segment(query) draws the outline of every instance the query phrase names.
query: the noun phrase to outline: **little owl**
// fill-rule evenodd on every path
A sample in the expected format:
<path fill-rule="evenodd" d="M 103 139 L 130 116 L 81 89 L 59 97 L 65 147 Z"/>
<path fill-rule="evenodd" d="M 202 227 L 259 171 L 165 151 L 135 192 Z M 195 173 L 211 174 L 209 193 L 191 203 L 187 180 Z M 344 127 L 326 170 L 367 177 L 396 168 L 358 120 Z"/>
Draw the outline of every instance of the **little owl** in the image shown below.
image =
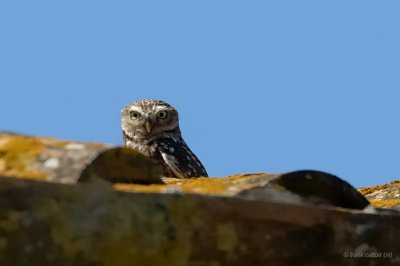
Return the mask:
<path fill-rule="evenodd" d="M 141 100 L 132 103 L 122 109 L 121 123 L 123 136 L 126 146 L 138 151 L 148 157 L 152 159 L 162 167 L 164 176 L 171 177 L 182 178 L 201 177 L 199 176 L 208 177 L 207 172 L 200 161 L 183 140 L 179 126 L 178 113 L 176 109 L 164 101 L 158 100 Z"/>

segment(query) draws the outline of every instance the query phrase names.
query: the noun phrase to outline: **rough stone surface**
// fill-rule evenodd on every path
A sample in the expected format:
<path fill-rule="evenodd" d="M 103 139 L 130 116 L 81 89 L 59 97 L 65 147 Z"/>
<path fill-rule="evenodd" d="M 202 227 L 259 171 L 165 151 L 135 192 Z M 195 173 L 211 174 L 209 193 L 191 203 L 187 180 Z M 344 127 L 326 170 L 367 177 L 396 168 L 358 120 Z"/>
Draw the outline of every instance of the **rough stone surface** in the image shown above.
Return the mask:
<path fill-rule="evenodd" d="M 370 187 L 358 189 L 374 206 L 381 207 L 389 207 L 394 208 L 400 210 L 400 180 L 396 180 L 386 184 Z"/>
<path fill-rule="evenodd" d="M 111 147 L 111 145 L 95 143 L 64 141 L 46 137 L 34 137 L 4 132 L 0 132 L 0 175 L 63 183 L 74 183 L 78 180 L 86 166 L 91 163 L 104 152 Z M 235 195 L 247 189 L 265 186 L 276 175 L 261 173 L 259 174 L 252 174 L 236 175 L 224 178 L 212 179 L 186 179 L 162 178 L 163 184 L 146 185 L 140 184 L 124 184 L 120 183 L 113 185 L 116 189 L 128 191 L 147 192 L 171 192 L 180 193 L 185 192 L 202 193 L 214 195 Z M 394 181 L 388 184 L 359 189 L 360 193 L 366 196 L 374 206 L 383 207 L 395 207 L 400 205 L 400 181 Z M 96 162 L 97 166 L 106 160 L 102 159 Z M 108 153 L 109 159 L 118 160 Z M 153 183 L 162 183 L 157 181 Z"/>
<path fill-rule="evenodd" d="M 400 215 L 387 215 L 366 211 L 338 209 L 326 207 L 294 205 L 272 202 L 247 200 L 229 197 L 151 193 L 122 193 L 96 184 L 68 185 L 2 178 L 0 182 L 0 265 L 180 265 L 400 265 L 400 248 L 398 244 Z"/>
<path fill-rule="evenodd" d="M 330 205 L 344 208 L 363 209 L 369 205 L 368 200 L 352 186 L 343 180 L 333 175 L 318 171 L 302 170 L 275 176 L 265 185 L 241 191 L 238 195 L 248 197 L 252 199 L 283 202 L 297 204 Z"/>
<path fill-rule="evenodd" d="M 149 184 L 159 184 L 164 182 L 161 180 L 162 169 L 152 161 L 137 151 L 124 147 L 117 147 L 102 151 L 83 169 L 77 181 L 78 182 L 94 182 L 103 180 L 112 183 L 122 182 L 126 183 Z"/>
<path fill-rule="evenodd" d="M 384 185 L 356 190 L 346 182 L 332 175 L 316 171 L 300 171 L 283 174 L 249 174 L 218 178 L 181 179 L 160 177 L 160 172 L 150 161 L 133 151 L 101 144 L 63 141 L 49 138 L 25 136 L 0 132 L 0 175 L 14 178 L 0 178 L 0 265 L 86 265 L 90 266 L 115 265 L 366 265 L 400 265 L 400 226 L 400 212 L 395 210 L 400 201 L 399 180 Z M 372 208 L 366 198 L 375 206 L 394 209 Z"/>
<path fill-rule="evenodd" d="M 97 156 L 99 152 L 112 146 L 104 144 L 77 142 L 63 141 L 45 137 L 33 137 L 2 132 L 0 132 L 0 174 L 7 176 L 11 176 L 46 181 L 66 183 L 75 183 L 83 168 Z"/>

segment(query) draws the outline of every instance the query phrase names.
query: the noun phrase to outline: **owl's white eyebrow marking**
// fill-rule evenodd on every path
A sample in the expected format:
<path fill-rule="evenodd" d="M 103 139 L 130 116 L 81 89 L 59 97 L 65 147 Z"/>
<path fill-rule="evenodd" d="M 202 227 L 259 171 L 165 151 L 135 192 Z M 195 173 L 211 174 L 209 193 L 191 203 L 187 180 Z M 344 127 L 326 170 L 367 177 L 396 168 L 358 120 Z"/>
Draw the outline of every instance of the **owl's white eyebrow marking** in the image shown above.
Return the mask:
<path fill-rule="evenodd" d="M 156 106 L 152 109 L 156 112 L 163 110 L 168 110 L 166 111 L 171 110 L 171 107 L 163 106 L 162 106 Z"/>
<path fill-rule="evenodd" d="M 142 111 L 144 110 L 140 107 L 136 106 L 131 106 L 127 109 L 130 111 L 135 111 L 140 113 L 144 113 Z"/>

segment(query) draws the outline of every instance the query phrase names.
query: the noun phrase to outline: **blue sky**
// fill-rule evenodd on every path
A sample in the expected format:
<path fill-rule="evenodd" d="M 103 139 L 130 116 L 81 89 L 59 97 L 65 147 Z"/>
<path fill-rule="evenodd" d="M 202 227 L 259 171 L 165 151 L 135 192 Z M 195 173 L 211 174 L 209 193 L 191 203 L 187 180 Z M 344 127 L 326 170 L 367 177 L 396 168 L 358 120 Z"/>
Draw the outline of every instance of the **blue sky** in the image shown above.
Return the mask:
<path fill-rule="evenodd" d="M 314 169 L 328 171 L 341 177 L 358 187 L 386 182 L 399 177 L 400 125 L 398 121 L 400 90 L 400 1 L 222 1 L 1 1 L 0 7 L 0 88 L 2 99 L 0 106 L 0 130 L 14 131 L 33 135 L 42 135 L 65 139 L 123 144 L 119 127 L 120 110 L 124 105 L 142 98 L 156 98 L 165 100 L 178 108 L 184 138 L 202 161 L 211 176 L 224 176 L 236 173 L 263 172 L 283 172 L 301 169 Z"/>

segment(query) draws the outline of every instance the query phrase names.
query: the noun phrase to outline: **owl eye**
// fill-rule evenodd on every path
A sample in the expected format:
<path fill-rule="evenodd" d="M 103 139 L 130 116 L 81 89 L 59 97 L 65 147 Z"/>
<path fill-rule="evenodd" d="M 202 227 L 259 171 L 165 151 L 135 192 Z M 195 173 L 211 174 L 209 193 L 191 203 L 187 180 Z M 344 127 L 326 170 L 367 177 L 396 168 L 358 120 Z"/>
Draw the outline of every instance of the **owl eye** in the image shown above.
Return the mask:
<path fill-rule="evenodd" d="M 166 119 L 167 117 L 167 112 L 165 111 L 161 111 L 157 113 L 157 117 L 159 117 L 161 119 Z"/>
<path fill-rule="evenodd" d="M 141 115 L 139 115 L 141 114 L 135 111 L 130 111 L 129 116 L 130 114 L 130 118 L 133 120 L 137 120 L 136 119 L 140 118 Z"/>

